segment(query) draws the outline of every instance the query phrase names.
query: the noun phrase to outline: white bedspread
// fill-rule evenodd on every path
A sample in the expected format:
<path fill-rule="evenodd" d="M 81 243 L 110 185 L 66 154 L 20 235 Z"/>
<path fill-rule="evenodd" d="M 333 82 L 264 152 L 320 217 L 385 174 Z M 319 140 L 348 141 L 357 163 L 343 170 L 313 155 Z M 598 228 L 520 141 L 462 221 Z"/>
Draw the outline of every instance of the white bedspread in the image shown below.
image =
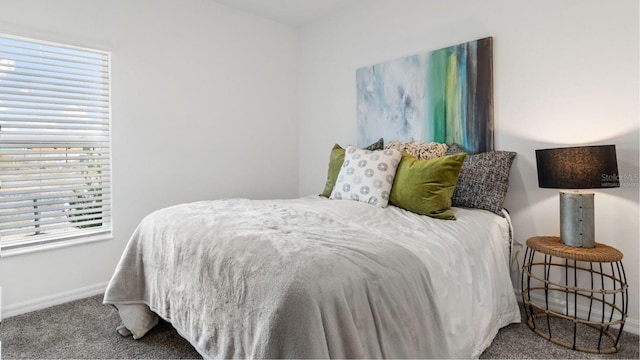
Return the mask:
<path fill-rule="evenodd" d="M 439 220 L 417 215 L 392 206 L 384 209 L 353 201 L 337 201 L 313 196 L 299 199 L 262 201 L 238 199 L 195 202 L 159 210 L 145 217 L 131 238 L 105 294 L 104 303 L 117 306 L 125 326 L 137 337 L 143 336 L 155 323 L 155 313 L 170 322 L 205 358 L 353 358 L 477 358 L 490 344 L 500 327 L 521 319 L 510 279 L 507 258 L 509 225 L 505 219 L 486 211 L 454 208 L 457 221 Z"/>

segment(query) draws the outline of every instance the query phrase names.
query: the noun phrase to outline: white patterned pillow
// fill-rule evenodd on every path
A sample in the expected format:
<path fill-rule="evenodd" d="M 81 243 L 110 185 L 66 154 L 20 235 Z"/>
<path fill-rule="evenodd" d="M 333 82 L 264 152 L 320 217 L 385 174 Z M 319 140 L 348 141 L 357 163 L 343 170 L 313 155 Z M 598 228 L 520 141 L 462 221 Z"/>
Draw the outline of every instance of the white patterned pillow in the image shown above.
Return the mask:
<path fill-rule="evenodd" d="M 395 149 L 379 150 L 375 151 L 359 149 L 350 145 L 345 152 L 345 158 L 337 178 L 335 185 L 331 194 L 330 199 L 342 200 L 353 200 L 368 203 L 375 206 L 384 207 L 388 205 L 389 198 L 398 165 L 402 157 L 401 152 Z"/>

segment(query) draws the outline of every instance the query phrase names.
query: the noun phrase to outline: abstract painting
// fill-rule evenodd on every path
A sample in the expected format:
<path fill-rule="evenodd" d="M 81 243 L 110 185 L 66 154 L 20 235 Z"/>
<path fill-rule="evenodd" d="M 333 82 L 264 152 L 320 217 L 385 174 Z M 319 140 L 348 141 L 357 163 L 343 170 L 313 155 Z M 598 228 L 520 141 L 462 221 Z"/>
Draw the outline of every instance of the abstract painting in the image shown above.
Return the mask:
<path fill-rule="evenodd" d="M 492 38 L 489 37 L 441 49 L 361 68 L 356 71 L 358 146 L 365 146 L 382 137 L 387 141 L 434 141 L 448 144 L 457 143 L 471 154 L 494 150 L 493 119 L 493 74 L 492 57 L 493 49 Z"/>

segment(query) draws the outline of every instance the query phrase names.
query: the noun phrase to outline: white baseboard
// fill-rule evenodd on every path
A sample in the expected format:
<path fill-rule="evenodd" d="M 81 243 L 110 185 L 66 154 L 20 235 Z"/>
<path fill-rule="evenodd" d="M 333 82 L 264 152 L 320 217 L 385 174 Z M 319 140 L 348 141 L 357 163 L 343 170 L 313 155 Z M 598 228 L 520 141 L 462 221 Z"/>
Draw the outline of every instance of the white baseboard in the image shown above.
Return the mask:
<path fill-rule="evenodd" d="M 640 325 L 640 321 L 639 323 L 638 319 L 627 318 L 627 320 L 625 324 L 624 331 L 635 334 L 636 335 L 640 335 L 640 330 L 639 332 Z"/>
<path fill-rule="evenodd" d="M 104 292 L 107 286 L 108 282 L 104 282 L 76 289 L 55 294 L 14 304 L 6 306 L 0 310 L 5 319 L 6 318 L 38 310 L 76 300 L 100 294 Z"/>
<path fill-rule="evenodd" d="M 638 319 L 627 317 L 624 326 L 624 332 L 628 332 L 636 335 L 640 335 L 640 322 Z M 558 312 L 563 312 L 566 304 L 562 301 L 549 297 L 549 309 Z M 584 307 L 578 306 L 577 311 L 579 317 L 587 318 L 588 313 L 588 308 Z M 532 294 L 531 298 L 538 304 L 544 304 L 544 297 L 539 294 Z M 523 302 L 521 290 L 513 288 L 519 303 Z M 591 314 L 596 316 L 596 318 L 602 315 L 602 312 L 597 309 L 593 309 Z M 573 311 L 573 307 L 571 305 L 569 310 Z"/>

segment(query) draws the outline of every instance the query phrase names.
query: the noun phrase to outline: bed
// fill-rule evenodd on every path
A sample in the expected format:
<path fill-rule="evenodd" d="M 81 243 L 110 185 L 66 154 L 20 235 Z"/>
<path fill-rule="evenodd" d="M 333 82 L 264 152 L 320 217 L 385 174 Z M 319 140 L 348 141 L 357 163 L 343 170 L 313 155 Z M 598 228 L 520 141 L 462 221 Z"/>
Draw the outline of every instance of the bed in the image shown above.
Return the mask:
<path fill-rule="evenodd" d="M 147 216 L 139 225 L 126 248 L 105 293 L 104 302 L 118 308 L 124 324 L 118 329 L 123 334 L 140 338 L 157 323 L 159 317 L 166 320 L 206 358 L 476 358 L 488 347 L 500 328 L 521 320 L 509 273 L 511 235 L 509 216 L 481 209 L 451 207 L 455 222 L 417 214 L 393 205 L 380 207 L 357 201 L 338 201 L 319 196 L 310 196 L 296 199 L 272 200 L 225 199 L 182 204 L 159 210 Z"/>
<path fill-rule="evenodd" d="M 490 344 L 500 328 L 521 319 L 510 277 L 512 234 L 509 215 L 502 207 L 508 184 L 509 170 L 516 153 L 497 151 L 468 155 L 458 146 L 435 143 L 392 143 L 385 149 L 382 139 L 366 148 L 334 146 L 331 152 L 327 182 L 322 195 L 283 200 L 222 199 L 182 204 L 155 211 L 143 219 L 131 237 L 105 293 L 104 303 L 117 307 L 123 322 L 117 331 L 140 339 L 163 317 L 206 358 L 477 358 Z"/>

